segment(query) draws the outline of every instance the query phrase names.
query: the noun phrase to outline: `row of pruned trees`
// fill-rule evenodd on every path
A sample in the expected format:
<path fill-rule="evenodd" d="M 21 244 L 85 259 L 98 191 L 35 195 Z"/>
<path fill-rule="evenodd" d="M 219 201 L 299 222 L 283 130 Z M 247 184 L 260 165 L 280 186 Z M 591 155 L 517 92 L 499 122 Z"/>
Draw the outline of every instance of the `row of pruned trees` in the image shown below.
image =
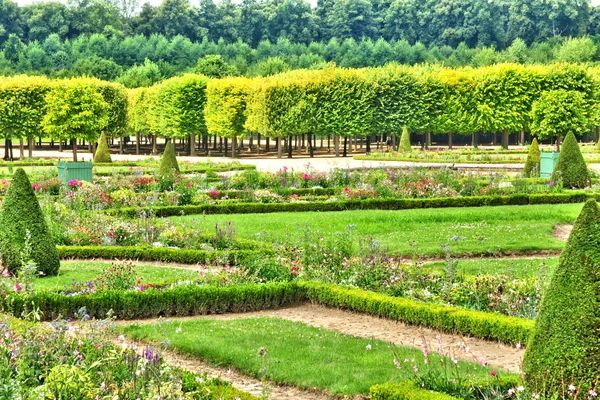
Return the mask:
<path fill-rule="evenodd" d="M 209 136 L 216 137 L 231 141 L 232 156 L 236 155 L 239 140 L 250 133 L 276 141 L 279 157 L 283 151 L 282 139 L 286 139 L 291 157 L 291 137 L 305 136 L 312 156 L 316 136 L 333 138 L 335 151 L 339 155 L 342 141 L 344 156 L 348 138 L 363 137 L 369 153 L 371 138 L 384 134 L 397 140 L 404 128 L 415 134 L 422 134 L 426 144 L 432 134 L 448 134 L 450 146 L 454 135 L 471 135 L 475 146 L 479 133 L 502 133 L 502 145 L 508 148 L 508 134 L 532 132 L 542 139 L 552 136 L 562 137 L 570 131 L 579 134 L 598 124 L 597 92 L 600 87 L 600 70 L 577 65 L 524 66 L 513 64 L 501 64 L 490 67 L 454 69 L 428 66 L 412 67 L 392 65 L 380 68 L 360 69 L 327 68 L 319 71 L 299 70 L 266 78 L 236 78 L 210 79 L 200 75 L 189 74 L 169 79 L 148 88 L 127 90 L 121 85 L 88 78 L 52 81 L 44 78 L 23 76 L 0 79 L 0 133 L 11 150 L 13 139 L 28 140 L 31 150 L 34 137 L 48 136 L 57 140 L 84 140 L 94 144 L 102 131 L 112 138 L 136 136 L 138 149 L 142 137 L 150 138 L 156 153 L 156 137 L 187 140 L 189 154 L 194 154 L 196 148 L 208 150 Z"/>

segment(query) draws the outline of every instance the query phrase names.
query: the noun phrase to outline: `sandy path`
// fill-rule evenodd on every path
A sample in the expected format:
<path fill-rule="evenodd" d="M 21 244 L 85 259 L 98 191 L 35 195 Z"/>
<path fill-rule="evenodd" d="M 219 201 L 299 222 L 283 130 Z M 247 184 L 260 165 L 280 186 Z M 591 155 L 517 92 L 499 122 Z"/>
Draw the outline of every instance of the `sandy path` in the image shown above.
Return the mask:
<path fill-rule="evenodd" d="M 524 350 L 500 343 L 458 335 L 442 333 L 431 329 L 410 325 L 390 320 L 306 303 L 298 306 L 273 310 L 267 310 L 237 314 L 237 313 L 177 318 L 169 318 L 169 320 L 182 320 L 207 318 L 211 319 L 230 320 L 239 318 L 262 317 L 273 317 L 298 322 L 359 337 L 377 339 L 400 345 L 420 347 L 424 339 L 432 353 L 438 350 L 438 335 L 443 347 L 443 353 L 465 361 L 479 362 L 481 356 L 486 364 L 494 367 L 512 372 L 520 372 L 520 365 Z M 137 321 L 120 321 L 119 324 L 147 323 L 153 320 L 139 320 Z M 464 351 L 467 346 L 469 351 Z"/>

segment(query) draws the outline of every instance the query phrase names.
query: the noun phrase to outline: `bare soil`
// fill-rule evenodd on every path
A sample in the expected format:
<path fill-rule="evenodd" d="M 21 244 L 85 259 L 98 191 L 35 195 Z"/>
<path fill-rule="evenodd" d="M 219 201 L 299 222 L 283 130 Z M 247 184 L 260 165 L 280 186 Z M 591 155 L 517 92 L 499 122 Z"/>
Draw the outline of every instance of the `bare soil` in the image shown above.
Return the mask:
<path fill-rule="evenodd" d="M 573 228 L 573 224 L 556 224 L 553 228 L 552 235 L 556 238 L 563 241 L 567 241 L 571 232 Z"/>

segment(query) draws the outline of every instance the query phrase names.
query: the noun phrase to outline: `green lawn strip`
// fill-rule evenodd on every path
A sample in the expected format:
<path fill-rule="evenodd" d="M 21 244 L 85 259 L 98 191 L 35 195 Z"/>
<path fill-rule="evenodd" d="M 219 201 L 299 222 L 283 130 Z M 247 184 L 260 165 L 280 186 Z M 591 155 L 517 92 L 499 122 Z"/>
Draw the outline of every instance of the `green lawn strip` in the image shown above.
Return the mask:
<path fill-rule="evenodd" d="M 35 287 L 37 290 L 54 289 L 60 289 L 75 282 L 86 282 L 102 275 L 103 270 L 110 267 L 113 263 L 107 262 L 62 261 L 58 276 L 40 278 L 35 281 Z M 198 271 L 175 268 L 171 268 L 167 266 L 150 266 L 145 265 L 136 267 L 138 279 L 145 283 L 157 283 L 165 281 L 172 281 L 193 279 L 198 277 Z"/>
<path fill-rule="evenodd" d="M 315 387 L 332 393 L 345 395 L 368 394 L 371 386 L 379 383 L 408 381 L 414 373 L 409 362 L 401 370 L 394 367 L 392 345 L 384 341 L 358 338 L 296 322 L 270 318 L 244 318 L 228 321 L 205 319 L 156 325 L 146 324 L 135 324 L 124 328 L 124 333 L 132 339 L 157 343 L 169 340 L 173 349 L 188 355 L 204 359 L 219 366 L 230 367 L 255 377 L 261 377 L 262 361 L 258 354 L 261 347 L 267 348 L 269 356 L 267 370 L 270 379 L 279 384 L 286 384 L 308 389 Z M 483 378 L 489 376 L 490 369 L 473 363 L 459 362 L 459 368 L 463 373 L 470 370 L 473 378 Z M 410 360 L 414 357 L 421 366 L 423 355 L 419 349 L 404 347 L 398 349 L 398 354 Z M 453 363 L 445 357 L 443 364 L 437 354 L 431 354 L 430 367 L 444 374 L 445 366 Z M 373 349 L 366 350 L 369 343 Z M 509 373 L 499 372 L 505 376 Z"/>
<path fill-rule="evenodd" d="M 456 271 L 466 275 L 506 275 L 517 279 L 522 278 L 535 277 L 540 275 L 551 276 L 551 275 L 558 263 L 558 257 L 550 257 L 546 258 L 494 258 L 488 259 L 484 258 L 478 259 L 465 259 L 457 260 Z M 425 268 L 429 268 L 437 270 L 445 269 L 447 265 L 445 261 L 427 263 L 422 266 Z"/>
<path fill-rule="evenodd" d="M 354 234 L 360 236 L 370 235 L 392 254 L 409 256 L 442 255 L 440 244 L 451 243 L 452 252 L 458 254 L 473 253 L 477 254 L 504 251 L 522 251 L 561 250 L 565 244 L 551 235 L 555 224 L 573 223 L 583 204 L 561 204 L 556 205 L 503 206 L 485 207 L 399 210 L 395 211 L 382 210 L 329 212 L 311 212 L 295 213 L 206 215 L 202 217 L 202 223 L 213 227 L 215 223 L 232 222 L 240 237 L 255 239 L 258 234 L 265 233 L 268 240 L 298 244 L 304 227 L 308 225 L 313 230 L 320 230 L 325 234 L 344 231 L 348 225 L 355 225 Z M 190 220 L 199 220 L 197 216 L 171 217 L 173 223 L 180 224 Z"/>

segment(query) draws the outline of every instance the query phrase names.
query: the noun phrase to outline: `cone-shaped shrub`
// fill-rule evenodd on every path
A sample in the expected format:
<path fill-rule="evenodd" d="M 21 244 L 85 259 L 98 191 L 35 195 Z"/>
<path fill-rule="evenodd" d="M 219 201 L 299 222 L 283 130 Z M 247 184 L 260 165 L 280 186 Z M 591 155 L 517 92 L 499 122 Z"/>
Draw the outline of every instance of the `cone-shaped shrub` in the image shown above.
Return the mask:
<path fill-rule="evenodd" d="M 38 201 L 30 182 L 24 170 L 20 167 L 14 174 L 2 205 L 2 209 L 0 213 L 0 254 L 3 264 L 8 267 L 10 272 L 14 273 L 21 267 L 21 254 L 26 251 L 24 247 L 27 232 L 29 230 L 31 251 L 30 258 L 37 263 L 38 270 L 47 275 L 57 275 L 60 264 L 58 252 L 49 231 Z"/>
<path fill-rule="evenodd" d="M 93 161 L 95 163 L 111 163 L 112 161 L 107 141 L 106 137 L 103 131 L 98 141 L 98 145 Z"/>
<path fill-rule="evenodd" d="M 534 138 L 529 149 L 528 156 L 525 165 L 523 173 L 523 177 L 540 177 L 540 158 L 541 156 L 539 146 L 536 138 Z"/>
<path fill-rule="evenodd" d="M 174 148 L 172 141 L 169 141 L 166 145 L 164 152 L 161 159 L 160 169 L 159 172 L 160 176 L 170 176 L 180 172 Z"/>
<path fill-rule="evenodd" d="M 402 133 L 399 146 L 399 150 L 402 152 L 411 152 L 412 150 L 410 140 L 410 135 L 408 131 L 407 127 L 403 127 Z"/>
<path fill-rule="evenodd" d="M 584 160 L 575 137 L 573 133 L 568 133 L 562 146 L 558 160 L 552 175 L 553 179 L 562 179 L 563 186 L 567 188 L 584 188 L 590 184 L 590 178 L 587 166 Z"/>
<path fill-rule="evenodd" d="M 600 211 L 595 200 L 591 200 L 586 203 L 577 219 L 542 302 L 533 333 L 527 347 L 523 363 L 526 381 L 532 391 L 537 393 L 544 392 L 548 395 L 567 393 L 567 386 L 571 383 L 580 388 L 580 393 L 586 393 L 593 388 L 600 373 Z"/>

